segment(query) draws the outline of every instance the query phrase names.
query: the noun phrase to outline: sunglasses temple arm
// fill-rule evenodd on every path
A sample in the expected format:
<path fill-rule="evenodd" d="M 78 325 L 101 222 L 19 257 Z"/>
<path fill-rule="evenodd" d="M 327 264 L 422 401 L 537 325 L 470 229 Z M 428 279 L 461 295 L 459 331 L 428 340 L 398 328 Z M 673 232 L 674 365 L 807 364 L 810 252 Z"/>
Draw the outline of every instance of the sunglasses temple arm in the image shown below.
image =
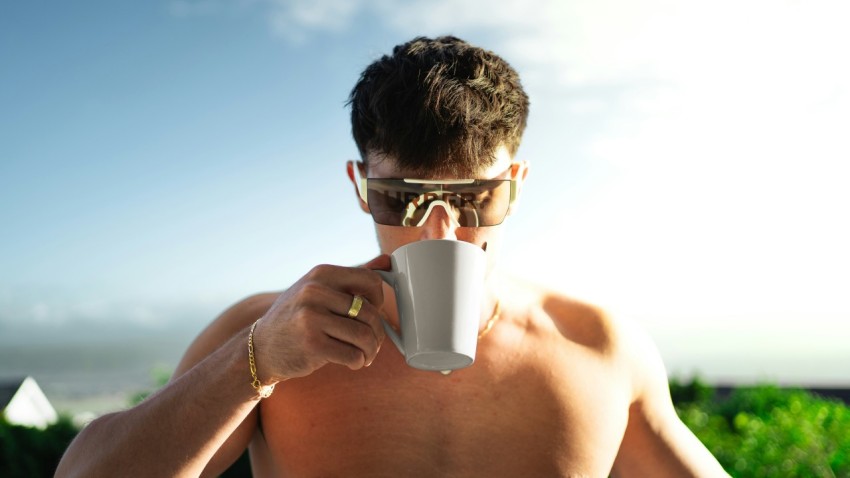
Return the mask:
<path fill-rule="evenodd" d="M 367 196 L 368 198 L 366 187 L 367 189 L 367 178 L 361 177 L 360 178 L 360 187 L 358 192 L 363 202 L 368 204 L 368 203 Z"/>

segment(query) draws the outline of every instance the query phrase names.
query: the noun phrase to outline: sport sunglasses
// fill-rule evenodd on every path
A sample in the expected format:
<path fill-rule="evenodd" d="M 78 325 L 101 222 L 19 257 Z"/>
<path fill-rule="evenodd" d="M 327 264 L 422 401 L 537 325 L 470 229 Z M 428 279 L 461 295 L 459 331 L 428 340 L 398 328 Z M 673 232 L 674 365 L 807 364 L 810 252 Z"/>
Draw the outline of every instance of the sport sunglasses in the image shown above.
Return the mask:
<path fill-rule="evenodd" d="M 442 207 L 456 226 L 463 227 L 483 227 L 501 224 L 509 212 L 516 198 L 517 188 L 517 180 L 513 177 L 509 179 L 453 179 L 431 180 L 405 178 L 399 179 L 375 178 L 361 178 L 360 196 L 366 203 L 375 222 L 384 225 L 411 227 L 418 227 L 423 225 L 435 207 Z"/>

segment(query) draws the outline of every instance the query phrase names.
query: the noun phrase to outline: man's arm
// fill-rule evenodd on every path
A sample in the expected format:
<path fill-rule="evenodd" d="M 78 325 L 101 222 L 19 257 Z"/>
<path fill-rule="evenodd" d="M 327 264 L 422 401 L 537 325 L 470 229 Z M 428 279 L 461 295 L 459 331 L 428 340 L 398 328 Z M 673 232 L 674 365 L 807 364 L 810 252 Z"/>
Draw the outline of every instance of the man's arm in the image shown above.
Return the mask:
<path fill-rule="evenodd" d="M 237 305 L 226 312 L 201 334 L 188 350 L 168 385 L 134 408 L 100 417 L 83 429 L 66 452 L 58 468 L 56 476 L 151 476 L 216 476 L 229 466 L 245 448 L 256 425 L 255 407 L 260 397 L 250 384 L 247 361 L 248 310 L 254 308 L 249 300 Z"/>
<path fill-rule="evenodd" d="M 260 395 L 251 385 L 247 354 L 248 325 L 261 316 L 254 333 L 254 345 L 258 379 L 264 385 L 307 375 L 329 363 L 343 365 L 355 370 L 368 365 L 374 360 L 384 336 L 379 310 L 383 303 L 381 276 L 367 268 L 389 268 L 388 256 L 380 256 L 362 268 L 317 266 L 275 300 L 253 313 L 246 313 L 241 306 L 233 309 L 203 332 L 189 350 L 172 382 L 134 408 L 98 418 L 81 431 L 69 447 L 59 465 L 56 476 L 214 476 L 231 464 L 246 447 L 256 427 L 256 407 Z M 355 319 L 347 316 L 353 295 L 364 296 L 364 304 Z M 238 319 L 227 321 L 229 315 Z"/>
<path fill-rule="evenodd" d="M 631 324 L 625 326 L 629 329 L 624 335 L 624 357 L 633 378 L 634 398 L 629 410 L 629 421 L 612 472 L 612 476 L 620 477 L 729 477 L 707 449 L 677 416 L 670 395 L 666 371 L 657 349 L 645 332 Z"/>

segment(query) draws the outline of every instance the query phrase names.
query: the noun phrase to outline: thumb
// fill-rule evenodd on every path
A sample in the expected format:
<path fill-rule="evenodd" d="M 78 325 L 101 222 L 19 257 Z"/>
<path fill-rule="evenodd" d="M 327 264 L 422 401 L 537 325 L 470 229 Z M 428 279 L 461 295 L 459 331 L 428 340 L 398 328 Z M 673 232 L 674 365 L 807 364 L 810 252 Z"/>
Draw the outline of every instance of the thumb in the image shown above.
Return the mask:
<path fill-rule="evenodd" d="M 386 254 L 381 254 L 373 259 L 366 263 L 363 267 L 372 270 L 383 270 L 387 271 L 391 270 L 391 263 L 390 256 Z"/>

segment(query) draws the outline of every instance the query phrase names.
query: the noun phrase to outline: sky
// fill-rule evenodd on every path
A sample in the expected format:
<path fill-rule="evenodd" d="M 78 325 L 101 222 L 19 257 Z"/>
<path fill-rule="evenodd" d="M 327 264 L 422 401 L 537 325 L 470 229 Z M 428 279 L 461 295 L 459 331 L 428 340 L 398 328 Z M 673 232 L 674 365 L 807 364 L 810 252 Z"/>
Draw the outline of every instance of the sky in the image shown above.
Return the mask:
<path fill-rule="evenodd" d="M 86 329 L 116 333 L 134 328 L 197 330 L 227 306 L 254 292 L 284 289 L 317 263 L 359 264 L 378 254 L 370 217 L 360 212 L 344 171 L 345 160 L 357 158 L 345 102 L 363 67 L 413 36 L 453 34 L 500 54 L 518 70 L 531 100 L 531 115 L 518 158 L 530 161 L 531 171 L 518 211 L 505 224 L 508 243 L 503 262 L 521 274 L 639 321 L 654 337 L 671 373 L 698 373 L 710 379 L 850 383 L 850 224 L 850 62 L 848 56 L 850 8 L 845 1 L 602 1 L 199 0 L 49 2 L 35 0 L 0 4 L 0 335 L 0 345 Z"/>

